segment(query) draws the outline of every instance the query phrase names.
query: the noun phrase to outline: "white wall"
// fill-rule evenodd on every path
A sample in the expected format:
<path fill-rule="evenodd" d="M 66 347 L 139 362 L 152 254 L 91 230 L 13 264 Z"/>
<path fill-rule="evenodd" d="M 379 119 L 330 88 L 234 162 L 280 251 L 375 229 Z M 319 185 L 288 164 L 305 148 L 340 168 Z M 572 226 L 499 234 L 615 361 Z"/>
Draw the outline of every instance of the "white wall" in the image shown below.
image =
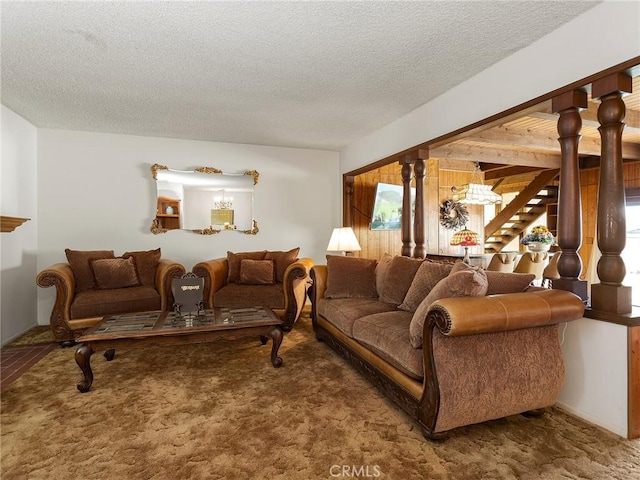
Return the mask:
<path fill-rule="evenodd" d="M 261 250 L 286 250 L 300 246 L 300 255 L 311 257 L 318 263 L 324 262 L 327 243 L 332 229 L 340 222 L 338 156 L 336 152 L 132 136 L 45 129 L 38 129 L 38 203 L 39 217 L 38 234 L 39 248 L 37 262 L 38 271 L 65 259 L 64 249 L 113 249 L 118 256 L 128 250 L 143 250 L 161 247 L 163 256 L 180 262 L 189 270 L 197 261 L 226 256 L 227 251 Z M 156 207 L 156 186 L 149 169 L 155 162 L 176 170 L 188 170 L 200 166 L 216 167 L 231 174 L 256 169 L 260 175 L 255 191 L 254 214 L 260 230 L 256 236 L 229 231 L 214 235 L 200 235 L 187 231 L 172 231 L 158 235 L 151 234 L 150 228 Z M 55 296 L 54 288 L 38 289 L 38 324 L 47 324 Z"/>
<path fill-rule="evenodd" d="M 622 2 L 606 1 L 529 46 L 508 57 L 428 103 L 423 105 L 392 123 L 351 144 L 340 152 L 340 171 L 346 173 L 396 153 L 464 127 L 620 63 L 640 55 L 640 2 Z"/>
<path fill-rule="evenodd" d="M 36 264 L 37 246 L 37 197 L 36 170 L 37 128 L 4 106 L 1 106 L 2 155 L 0 166 L 1 200 L 0 211 L 2 215 L 31 218 L 13 232 L 0 234 L 1 267 L 0 282 L 0 343 L 3 345 L 36 325 L 36 290 L 35 279 L 37 272 Z"/>
<path fill-rule="evenodd" d="M 576 415 L 616 433 L 623 437 L 627 436 L 628 429 L 627 414 L 628 410 L 627 379 L 628 372 L 627 361 L 627 327 L 584 318 L 567 324 L 562 347 L 565 360 L 565 382 L 558 398 L 558 406 Z"/>

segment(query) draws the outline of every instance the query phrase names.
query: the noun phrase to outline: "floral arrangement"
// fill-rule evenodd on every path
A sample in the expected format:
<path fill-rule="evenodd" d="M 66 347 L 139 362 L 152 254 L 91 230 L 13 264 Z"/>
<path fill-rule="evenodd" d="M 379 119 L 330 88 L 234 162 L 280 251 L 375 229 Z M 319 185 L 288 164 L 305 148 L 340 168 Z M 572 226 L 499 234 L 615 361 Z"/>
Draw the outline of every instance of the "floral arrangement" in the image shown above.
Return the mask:
<path fill-rule="evenodd" d="M 538 242 L 546 244 L 553 244 L 555 241 L 553 234 L 549 231 L 547 227 L 543 225 L 537 225 L 532 228 L 531 233 L 525 235 L 521 241 L 522 244 L 527 245 L 534 242 Z"/>

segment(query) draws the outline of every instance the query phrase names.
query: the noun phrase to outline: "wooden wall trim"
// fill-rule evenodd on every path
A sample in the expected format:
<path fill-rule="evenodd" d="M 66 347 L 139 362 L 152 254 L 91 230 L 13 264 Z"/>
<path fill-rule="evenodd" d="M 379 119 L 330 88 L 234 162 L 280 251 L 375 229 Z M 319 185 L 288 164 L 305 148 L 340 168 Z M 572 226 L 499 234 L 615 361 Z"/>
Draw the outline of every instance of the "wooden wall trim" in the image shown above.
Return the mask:
<path fill-rule="evenodd" d="M 631 187 L 633 188 L 629 188 L 625 189 L 626 204 L 629 205 L 636 205 L 640 204 L 640 187 Z"/>
<path fill-rule="evenodd" d="M 585 309 L 584 317 L 595 320 L 631 327 L 640 327 L 640 308 L 634 306 L 631 313 L 627 314 L 620 314 L 609 312 L 598 311 L 590 308 Z"/>

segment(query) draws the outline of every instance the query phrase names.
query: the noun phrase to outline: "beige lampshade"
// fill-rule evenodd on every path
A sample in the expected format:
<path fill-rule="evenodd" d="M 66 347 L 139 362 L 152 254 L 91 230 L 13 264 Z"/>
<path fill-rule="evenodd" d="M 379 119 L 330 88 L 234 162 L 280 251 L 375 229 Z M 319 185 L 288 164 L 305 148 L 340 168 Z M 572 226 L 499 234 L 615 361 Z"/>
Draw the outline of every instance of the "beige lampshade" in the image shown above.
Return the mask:
<path fill-rule="evenodd" d="M 492 190 L 492 186 L 483 184 L 483 175 L 478 162 L 477 162 L 470 182 L 459 188 L 454 186 L 451 188 L 452 192 L 452 201 L 464 204 L 474 204 L 481 205 L 502 204 L 502 196 Z"/>
<path fill-rule="evenodd" d="M 491 186 L 489 185 L 469 183 L 464 185 L 460 188 L 452 187 L 452 200 L 455 202 L 459 202 L 465 204 L 476 204 L 481 205 L 498 204 L 502 204 L 502 196 L 491 190 Z"/>
<path fill-rule="evenodd" d="M 360 251 L 361 248 L 355 235 L 351 227 L 344 227 L 340 228 L 335 228 L 332 233 L 329 243 L 327 247 L 327 251 L 340 251 L 349 252 Z"/>

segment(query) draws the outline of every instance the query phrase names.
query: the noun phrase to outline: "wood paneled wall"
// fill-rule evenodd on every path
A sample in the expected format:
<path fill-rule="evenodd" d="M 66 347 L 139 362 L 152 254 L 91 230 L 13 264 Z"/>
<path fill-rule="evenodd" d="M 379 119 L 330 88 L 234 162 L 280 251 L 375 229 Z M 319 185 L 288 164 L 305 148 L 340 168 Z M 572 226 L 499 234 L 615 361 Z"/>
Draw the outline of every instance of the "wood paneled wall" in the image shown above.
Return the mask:
<path fill-rule="evenodd" d="M 597 198 L 598 194 L 599 168 L 580 171 L 581 194 L 582 214 L 582 245 L 578 252 L 582 260 L 583 266 L 582 272 L 580 276 L 583 280 L 587 278 L 587 270 L 591 256 L 593 252 L 593 247 L 596 243 Z"/>
<path fill-rule="evenodd" d="M 451 187 L 455 186 L 459 187 L 472 181 L 473 173 L 447 170 L 440 170 L 439 175 L 439 204 L 446 199 L 451 199 L 452 194 Z M 484 254 L 484 247 L 483 243 L 484 235 L 484 207 L 479 205 L 466 205 L 469 215 L 469 219 L 466 228 L 479 234 L 480 241 L 480 245 L 473 247 L 469 247 L 469 255 Z M 464 251 L 463 247 L 455 246 L 450 245 L 451 238 L 456 231 L 442 227 L 439 223 L 439 206 L 434 220 L 439 224 L 437 251 L 432 250 L 427 253 L 431 253 L 445 255 L 464 255 Z"/>
<path fill-rule="evenodd" d="M 370 224 L 377 182 L 402 185 L 400 165 L 391 164 L 355 177 L 354 182 L 353 209 L 353 228 L 363 250 L 356 255 L 363 257 L 379 259 L 386 253 L 399 255 L 402 247 L 401 232 L 397 230 L 391 231 L 370 231 Z M 470 181 L 472 173 L 467 172 L 438 170 L 437 186 L 438 192 L 437 205 L 427 199 L 426 203 L 425 222 L 427 226 L 427 254 L 458 255 L 462 253 L 461 248 L 448 245 L 454 232 L 439 225 L 439 205 L 442 201 L 451 197 L 451 187 L 461 185 Z M 588 266 L 596 239 L 596 227 L 599 169 L 581 170 L 581 190 L 583 241 L 579 253 L 583 262 L 583 271 L 581 278 L 585 279 Z M 624 164 L 624 178 L 625 188 L 640 188 L 640 162 Z M 484 207 L 469 205 L 470 221 L 466 227 L 484 236 Z M 425 196 L 433 197 L 432 189 L 436 182 L 430 176 L 433 166 L 430 159 L 425 182 Z M 470 254 L 483 254 L 482 246 L 470 248 Z M 435 231 L 438 238 L 433 239 Z"/>
<path fill-rule="evenodd" d="M 402 185 L 401 166 L 397 164 L 391 164 L 354 177 L 354 188 L 352 206 L 353 229 L 363 250 L 355 254 L 365 258 L 380 259 L 386 252 L 393 255 L 400 254 L 402 245 L 401 230 L 381 230 L 373 231 L 369 229 L 372 215 L 376 187 L 379 182 L 397 185 Z"/>
<path fill-rule="evenodd" d="M 370 225 L 377 182 L 402 185 L 401 166 L 395 163 L 355 176 L 352 209 L 353 228 L 362 249 L 357 255 L 366 258 L 380 258 L 386 253 L 400 256 L 402 245 L 401 230 L 388 231 L 370 230 Z M 442 201 L 451 198 L 451 187 L 470 182 L 472 172 L 438 170 L 438 160 L 428 160 L 425 182 L 425 205 L 426 245 L 428 254 L 455 255 L 463 255 L 462 247 L 453 247 L 448 244 L 454 232 L 441 226 L 439 222 L 439 206 Z M 476 232 L 483 238 L 484 234 L 484 211 L 482 206 L 467 206 L 471 217 L 466 227 Z M 480 245 L 469 249 L 470 254 L 482 254 L 484 248 Z"/>
<path fill-rule="evenodd" d="M 579 254 L 583 263 L 582 279 L 586 279 L 586 274 L 593 251 L 593 247 L 597 243 L 596 234 L 598 192 L 599 176 L 599 168 L 583 170 L 580 173 L 582 209 L 582 221 L 583 239 Z M 635 188 L 640 187 L 640 162 L 624 163 L 623 170 L 624 184 L 625 188 Z"/>

